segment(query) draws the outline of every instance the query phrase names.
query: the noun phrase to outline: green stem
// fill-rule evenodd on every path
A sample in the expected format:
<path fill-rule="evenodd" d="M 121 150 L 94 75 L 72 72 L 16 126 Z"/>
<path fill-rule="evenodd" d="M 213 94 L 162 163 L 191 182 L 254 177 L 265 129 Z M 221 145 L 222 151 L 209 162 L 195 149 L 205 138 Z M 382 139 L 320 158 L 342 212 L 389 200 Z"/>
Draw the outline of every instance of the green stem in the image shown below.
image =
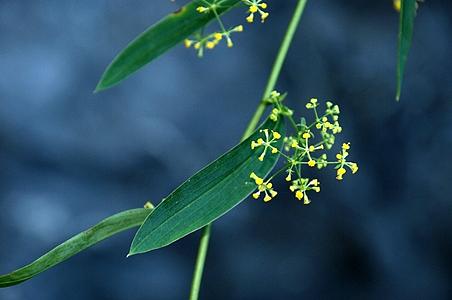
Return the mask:
<path fill-rule="evenodd" d="M 261 100 L 244 133 L 241 140 L 242 141 L 248 137 L 256 128 L 265 110 L 267 105 L 265 101 L 274 89 L 289 49 L 302 14 L 304 10 L 307 0 L 299 0 L 282 42 L 276 58 L 269 78 Z M 190 295 L 190 300 L 198 300 L 199 293 L 205 261 L 207 253 L 212 224 L 207 224 L 202 230 L 202 234 L 199 246 L 192 283 Z"/>
<path fill-rule="evenodd" d="M 291 20 L 288 26 L 286 33 L 282 42 L 276 58 L 261 101 L 258 106 L 255 112 L 246 129 L 242 140 L 250 135 L 254 130 L 258 124 L 260 119 L 264 112 L 267 105 L 264 100 L 268 98 L 270 94 L 275 88 L 276 83 L 279 76 L 289 48 L 293 39 L 293 37 L 297 28 L 307 0 L 299 0 Z"/>
<path fill-rule="evenodd" d="M 209 224 L 203 228 L 199 246 L 197 258 L 193 275 L 192 284 L 190 294 L 190 300 L 197 300 L 199 295 L 200 285 L 202 280 L 203 272 L 209 241 L 211 229 L 211 224 Z"/>

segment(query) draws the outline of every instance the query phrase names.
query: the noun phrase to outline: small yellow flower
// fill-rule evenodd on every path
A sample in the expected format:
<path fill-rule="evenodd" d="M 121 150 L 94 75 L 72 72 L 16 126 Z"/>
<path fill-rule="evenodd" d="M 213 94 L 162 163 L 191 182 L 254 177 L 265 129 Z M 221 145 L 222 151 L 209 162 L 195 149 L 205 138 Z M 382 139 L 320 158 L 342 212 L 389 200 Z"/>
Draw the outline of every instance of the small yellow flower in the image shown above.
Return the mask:
<path fill-rule="evenodd" d="M 351 163 L 350 166 L 352 173 L 353 174 L 355 174 L 358 170 L 358 165 L 355 163 Z"/>
<path fill-rule="evenodd" d="M 280 139 L 281 138 L 281 134 L 275 131 L 272 132 L 274 138 L 276 139 Z"/>
<path fill-rule="evenodd" d="M 257 186 L 258 185 L 262 185 L 264 181 L 263 180 L 263 179 L 258 176 L 253 172 L 250 174 L 250 178 L 254 180 Z"/>
<path fill-rule="evenodd" d="M 341 166 L 338 170 L 337 168 L 337 174 L 336 178 L 337 180 L 341 180 L 343 179 L 343 175 L 346 173 L 346 169 L 342 167 Z"/>
<path fill-rule="evenodd" d="M 227 47 L 232 48 L 234 44 L 233 43 L 231 39 L 229 37 L 227 40 Z"/>
<path fill-rule="evenodd" d="M 343 143 L 342 148 L 344 150 L 349 150 L 350 148 L 350 143 Z"/>
<path fill-rule="evenodd" d="M 255 5 L 251 5 L 249 8 L 249 12 L 252 13 L 256 13 L 258 11 L 258 7 Z"/>
<path fill-rule="evenodd" d="M 189 39 L 185 39 L 184 41 L 184 45 L 186 48 L 190 48 L 194 41 Z"/>
<path fill-rule="evenodd" d="M 311 137 L 310 133 L 306 132 L 304 133 L 303 133 L 302 137 L 305 139 L 309 139 Z"/>
<path fill-rule="evenodd" d="M 254 14 L 251 13 L 246 19 L 247 22 L 249 23 L 253 23 L 254 19 Z"/>
<path fill-rule="evenodd" d="M 214 33 L 214 36 L 215 40 L 220 41 L 222 39 L 223 35 L 224 34 L 220 33 L 216 32 L 218 33 Z"/>
<path fill-rule="evenodd" d="M 289 172 L 285 179 L 286 181 L 290 182 L 292 180 L 292 176 L 291 172 Z"/>
<path fill-rule="evenodd" d="M 302 191 L 298 190 L 297 192 L 296 190 L 295 197 L 299 200 L 301 200 L 303 198 L 304 194 Z"/>
<path fill-rule="evenodd" d="M 313 167 L 317 164 L 316 163 L 315 161 L 311 159 L 311 160 L 308 161 L 308 166 Z"/>
<path fill-rule="evenodd" d="M 393 5 L 394 9 L 398 12 L 400 12 L 401 6 L 401 0 L 393 0 Z"/>
<path fill-rule="evenodd" d="M 243 32 L 244 29 L 242 25 L 240 25 L 236 26 L 233 30 L 233 31 L 238 32 Z"/>
<path fill-rule="evenodd" d="M 210 9 L 207 8 L 202 6 L 199 6 L 196 8 L 197 12 L 202 13 L 206 12 Z"/>

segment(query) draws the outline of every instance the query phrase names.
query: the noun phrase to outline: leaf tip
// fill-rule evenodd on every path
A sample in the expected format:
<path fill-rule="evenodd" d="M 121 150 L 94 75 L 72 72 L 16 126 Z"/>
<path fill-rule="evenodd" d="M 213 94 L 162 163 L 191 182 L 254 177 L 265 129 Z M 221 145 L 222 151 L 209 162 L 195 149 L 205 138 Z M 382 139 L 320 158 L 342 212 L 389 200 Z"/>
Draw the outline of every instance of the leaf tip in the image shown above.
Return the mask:
<path fill-rule="evenodd" d="M 395 100 L 398 102 L 399 102 L 401 96 L 401 92 L 399 88 L 398 88 L 396 92 Z"/>
<path fill-rule="evenodd" d="M 104 84 L 103 86 L 103 82 L 101 79 L 97 85 L 94 91 L 93 90 L 93 94 L 96 94 L 108 88 L 108 86 L 107 88 Z"/>

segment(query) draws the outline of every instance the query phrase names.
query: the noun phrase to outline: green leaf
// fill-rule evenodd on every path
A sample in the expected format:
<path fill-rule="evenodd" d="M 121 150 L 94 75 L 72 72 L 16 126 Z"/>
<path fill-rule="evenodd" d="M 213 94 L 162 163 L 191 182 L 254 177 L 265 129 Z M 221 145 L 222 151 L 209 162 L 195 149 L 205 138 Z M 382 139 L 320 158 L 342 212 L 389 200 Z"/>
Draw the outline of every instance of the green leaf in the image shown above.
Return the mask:
<path fill-rule="evenodd" d="M 95 92 L 107 89 L 117 84 L 130 75 L 179 43 L 196 31 L 207 25 L 209 22 L 215 18 L 215 14 L 211 11 L 208 13 L 200 13 L 195 10 L 200 5 L 205 5 L 205 1 L 200 0 L 196 0 L 191 2 L 177 11 L 169 15 L 142 33 L 117 55 L 103 74 L 96 88 Z M 223 0 L 216 10 L 219 15 L 224 13 L 241 1 L 239 0 Z"/>
<path fill-rule="evenodd" d="M 152 210 L 151 209 L 134 209 L 125 211 L 114 215 L 105 219 L 96 225 L 64 242 L 53 249 L 33 262 L 17 270 L 5 275 L 0 275 L 0 288 L 8 287 L 19 284 L 60 263 L 68 259 L 74 255 L 103 240 L 122 231 L 141 225 L 142 223 Z"/>
<path fill-rule="evenodd" d="M 273 168 L 279 158 L 279 154 L 272 154 L 268 153 L 262 162 L 257 159 L 261 152 L 260 148 L 254 150 L 250 148 L 251 141 L 264 136 L 257 129 L 251 136 L 200 171 L 185 182 L 160 203 L 148 217 L 138 231 L 132 243 L 129 255 L 142 253 L 168 245 L 181 238 L 210 223 L 224 214 L 238 204 L 257 188 L 255 183 L 250 180 L 249 176 L 252 171 L 261 177 L 265 177 Z M 267 120 L 259 129 L 266 128 L 277 131 L 284 135 L 284 119 L 277 122 Z M 282 144 L 282 138 L 275 145 L 280 148 Z"/>
<path fill-rule="evenodd" d="M 414 23 L 414 19 L 416 14 L 416 0 L 401 0 L 401 6 L 399 23 L 398 46 L 398 51 L 397 74 L 397 83 L 396 100 L 399 101 L 401 93 L 402 87 L 402 83 L 406 64 L 409 51 L 411 46 L 412 40 Z"/>

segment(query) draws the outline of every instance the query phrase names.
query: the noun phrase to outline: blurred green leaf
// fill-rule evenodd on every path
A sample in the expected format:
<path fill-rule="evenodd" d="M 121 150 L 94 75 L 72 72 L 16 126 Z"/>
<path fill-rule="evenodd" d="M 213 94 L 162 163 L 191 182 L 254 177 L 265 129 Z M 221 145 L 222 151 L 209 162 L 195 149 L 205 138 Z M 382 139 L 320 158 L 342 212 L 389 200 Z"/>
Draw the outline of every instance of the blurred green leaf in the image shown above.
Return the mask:
<path fill-rule="evenodd" d="M 414 20 L 416 13 L 416 0 L 401 0 L 401 6 L 399 23 L 398 46 L 398 51 L 397 74 L 397 83 L 396 100 L 398 101 L 400 98 L 402 87 L 402 83 L 406 64 L 409 51 L 411 46 L 413 33 Z"/>
<path fill-rule="evenodd" d="M 256 189 L 256 185 L 249 178 L 251 172 L 255 172 L 259 177 L 265 177 L 273 168 L 279 158 L 279 154 L 267 154 L 263 162 L 259 161 L 258 157 L 261 151 L 250 149 L 251 141 L 263 136 L 258 130 L 265 128 L 277 131 L 284 135 L 284 119 L 277 122 L 268 120 L 248 138 L 213 162 L 186 181 L 158 205 L 139 229 L 132 243 L 129 255 L 142 253 L 168 245 L 217 219 L 238 204 Z M 282 147 L 282 138 L 278 142 L 277 147 Z"/>
<path fill-rule="evenodd" d="M 114 215 L 105 219 L 96 225 L 64 242 L 53 249 L 33 262 L 17 270 L 5 275 L 0 275 L 0 288 L 8 287 L 19 284 L 60 263 L 68 259 L 74 255 L 103 240 L 122 231 L 141 225 L 152 209 L 142 209 L 134 209 L 125 211 Z"/>
<path fill-rule="evenodd" d="M 195 0 L 173 13 L 164 18 L 154 25 L 150 27 L 129 44 L 127 47 L 118 54 L 104 72 L 96 88 L 96 92 L 109 88 L 117 84 L 130 75 L 182 41 L 196 31 L 207 25 L 215 16 L 213 12 L 205 13 L 196 12 L 196 8 L 201 5 L 205 5 L 205 1 L 199 0 Z M 223 0 L 217 9 L 217 13 L 220 15 L 227 11 L 241 1 L 239 0 Z"/>

